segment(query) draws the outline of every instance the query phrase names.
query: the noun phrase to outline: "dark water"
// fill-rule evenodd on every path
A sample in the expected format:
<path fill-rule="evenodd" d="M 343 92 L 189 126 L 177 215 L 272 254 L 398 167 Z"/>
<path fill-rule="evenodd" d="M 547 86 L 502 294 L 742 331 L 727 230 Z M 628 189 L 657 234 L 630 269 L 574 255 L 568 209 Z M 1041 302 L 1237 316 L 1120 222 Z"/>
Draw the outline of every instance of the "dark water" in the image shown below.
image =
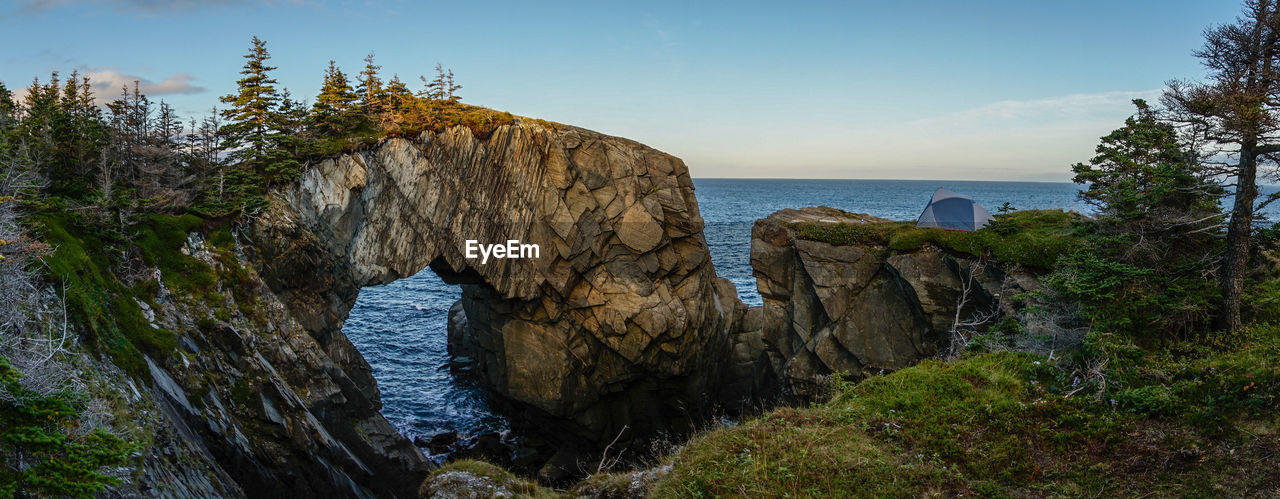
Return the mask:
<path fill-rule="evenodd" d="M 384 415 L 402 432 L 411 436 L 428 436 L 452 430 L 468 435 L 489 429 L 506 430 L 506 420 L 490 413 L 482 391 L 471 382 L 455 379 L 449 373 L 446 340 L 447 309 L 460 297 L 460 288 L 442 283 L 429 269 L 412 277 L 362 290 L 343 330 L 371 364 L 382 393 Z M 695 185 L 712 259 L 719 275 L 731 279 L 744 302 L 757 306 L 761 303 L 749 265 L 750 230 L 754 221 L 782 208 L 824 205 L 896 220 L 916 219 L 938 186 L 969 196 L 992 212 L 1007 201 L 1017 209 L 1063 208 L 1086 212 L 1088 207 L 1076 199 L 1078 185 L 1067 183 L 855 180 L 795 180 L 697 179 Z"/>

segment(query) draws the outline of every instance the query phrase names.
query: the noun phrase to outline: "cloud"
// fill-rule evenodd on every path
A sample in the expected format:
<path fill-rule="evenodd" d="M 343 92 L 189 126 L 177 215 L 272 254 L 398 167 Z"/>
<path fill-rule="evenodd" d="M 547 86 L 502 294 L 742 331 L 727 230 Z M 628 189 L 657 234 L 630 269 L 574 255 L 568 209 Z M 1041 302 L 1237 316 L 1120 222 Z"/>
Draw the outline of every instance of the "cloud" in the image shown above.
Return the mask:
<path fill-rule="evenodd" d="M 19 8 L 11 13 L 19 15 L 32 15 L 72 6 L 107 6 L 120 13 L 132 14 L 138 17 L 155 17 L 169 14 L 186 13 L 215 8 L 231 7 L 243 5 L 261 5 L 272 6 L 281 4 L 304 5 L 306 0 L 20 0 Z"/>
<path fill-rule="evenodd" d="M 176 73 L 158 82 L 143 77 L 121 73 L 117 71 L 108 69 L 86 72 L 82 69 L 80 75 L 89 77 L 96 104 L 103 105 L 120 97 L 122 90 L 126 87 L 132 92 L 134 82 L 138 81 L 138 89 L 143 94 L 154 101 L 158 101 L 158 97 L 168 95 L 191 94 L 203 92 L 205 88 L 193 84 L 194 78 L 186 73 Z M 30 87 L 23 87 L 13 90 L 14 100 L 23 101 Z M 69 74 L 63 74 L 61 78 L 67 78 Z"/>
<path fill-rule="evenodd" d="M 205 88 L 191 84 L 195 78 L 184 73 L 176 73 L 158 82 L 153 81 L 142 77 L 120 73 L 112 70 L 102 70 L 87 73 L 96 99 L 100 102 L 107 102 L 115 99 L 124 87 L 133 88 L 134 80 L 138 82 L 139 91 L 149 97 L 154 98 L 159 96 L 179 94 L 190 94 L 202 92 Z"/>
<path fill-rule="evenodd" d="M 55 9 L 76 3 L 76 0 L 27 0 L 20 2 L 20 6 L 16 11 L 17 14 L 36 14 Z"/>

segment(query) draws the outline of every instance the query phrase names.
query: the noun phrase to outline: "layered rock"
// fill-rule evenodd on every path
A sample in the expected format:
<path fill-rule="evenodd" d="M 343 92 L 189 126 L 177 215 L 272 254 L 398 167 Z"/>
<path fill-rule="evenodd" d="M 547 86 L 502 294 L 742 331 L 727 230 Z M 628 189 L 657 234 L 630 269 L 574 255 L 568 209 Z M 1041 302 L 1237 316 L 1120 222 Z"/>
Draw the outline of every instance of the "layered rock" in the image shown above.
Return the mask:
<path fill-rule="evenodd" d="M 430 467 L 424 456 L 383 418 L 377 390 L 366 378 L 368 372 L 351 367 L 365 365 L 343 335 L 318 336 L 294 318 L 284 300 L 267 286 L 255 269 L 253 246 L 215 247 L 193 231 L 181 251 L 201 261 L 218 279 L 199 295 L 168 289 L 158 269 L 139 288 L 156 290 L 139 303 L 152 329 L 176 332 L 177 348 L 161 357 L 145 359 L 149 377 L 125 391 L 133 417 L 147 435 L 141 473 L 118 493 L 166 497 L 306 496 L 313 497 L 411 496 Z"/>
<path fill-rule="evenodd" d="M 462 128 L 384 141 L 366 150 L 345 154 L 312 166 L 295 185 L 281 192 L 249 231 L 265 280 L 362 393 L 376 401 L 377 391 L 367 365 L 341 334 L 343 322 L 361 286 L 390 282 L 430 267 L 446 281 L 463 284 L 462 311 L 452 314 L 451 349 L 474 359 L 478 376 L 512 409 L 561 421 L 557 434 L 605 444 L 623 433 L 623 440 L 659 431 L 688 429 L 707 407 L 716 365 L 733 324 L 736 294 L 728 281 L 716 278 L 701 230 L 703 225 L 687 169 L 681 160 L 634 142 L 572 127 L 549 127 L 527 121 L 502 127 L 483 139 Z M 478 260 L 465 257 L 466 240 L 487 244 L 514 240 L 540 246 L 539 258 Z"/>
<path fill-rule="evenodd" d="M 817 394 L 824 377 L 836 372 L 855 377 L 903 368 L 936 354 L 949 340 L 949 332 L 976 315 L 995 313 L 1000 294 L 1036 286 L 1034 277 L 1024 272 L 1006 272 L 999 264 L 982 262 L 929 245 L 907 252 L 893 252 L 881 241 L 840 244 L 798 238 L 793 224 L 876 224 L 888 221 L 823 207 L 782 210 L 756 222 L 752 231 L 751 262 L 764 305 L 745 311 L 742 328 L 733 335 L 725 375 L 727 389 L 723 395 L 730 401 L 772 400 L 780 396 L 804 399 Z"/>

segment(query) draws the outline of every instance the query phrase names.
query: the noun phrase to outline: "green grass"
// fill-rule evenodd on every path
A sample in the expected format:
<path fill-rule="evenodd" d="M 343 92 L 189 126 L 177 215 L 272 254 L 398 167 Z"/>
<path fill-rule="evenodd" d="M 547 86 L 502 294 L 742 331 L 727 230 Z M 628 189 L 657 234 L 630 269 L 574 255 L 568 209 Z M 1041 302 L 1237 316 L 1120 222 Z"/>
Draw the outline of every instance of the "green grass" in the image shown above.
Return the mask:
<path fill-rule="evenodd" d="M 114 234 L 77 223 L 75 218 L 62 210 L 50 209 L 30 216 L 29 220 L 43 241 L 51 246 L 51 251 L 40 258 L 61 292 L 65 291 L 67 309 L 74 322 L 84 325 L 88 343 L 97 350 L 109 355 L 114 363 L 136 378 L 150 379 L 142 354 L 164 359 L 177 347 L 175 332 L 152 327 L 144 317 L 139 302 L 147 303 L 155 295 L 157 284 L 149 279 L 129 287 L 114 274 L 123 249 L 133 247 L 145 264 L 159 269 L 163 283 L 177 300 L 222 307 L 225 300 L 218 290 L 218 282 L 231 282 L 234 296 L 245 298 L 246 304 L 253 297 L 246 270 L 239 266 L 231 254 L 231 237 L 225 226 L 215 227 L 208 236 L 215 249 L 214 257 L 223 263 L 228 275 L 221 275 L 205 262 L 181 252 L 190 232 L 205 232 L 206 220 L 193 215 L 173 216 L 151 214 L 143 217 L 122 234 Z"/>
<path fill-rule="evenodd" d="M 194 257 L 183 253 L 182 247 L 186 244 L 188 233 L 201 231 L 205 221 L 194 215 L 173 216 L 157 215 L 149 215 L 133 228 L 137 235 L 135 240 L 145 262 L 160 269 L 163 282 L 180 296 L 197 296 L 206 295 L 211 292 L 218 280 L 218 276 L 209 265 Z"/>
<path fill-rule="evenodd" d="M 123 285 L 112 273 L 113 263 L 108 258 L 107 244 L 101 236 L 77 226 L 67 214 L 56 212 L 37 214 L 30 217 L 45 242 L 53 247 L 53 251 L 39 259 L 47 266 L 50 277 L 60 283 L 59 290 L 65 295 L 67 311 L 76 323 L 83 324 L 90 344 L 100 351 L 107 353 L 117 365 L 136 378 L 149 379 L 142 352 L 162 358 L 177 346 L 173 332 L 150 327 L 134 299 L 136 291 Z"/>
<path fill-rule="evenodd" d="M 958 231 L 917 227 L 911 222 L 832 223 L 820 222 L 802 222 L 790 224 L 798 238 L 840 245 L 879 245 L 897 252 L 912 252 L 929 243 L 953 251 L 977 257 L 987 256 L 1001 262 L 1018 264 L 1039 269 L 1050 269 L 1061 254 L 1080 243 L 1079 227 L 1080 215 L 1059 210 L 1027 210 L 998 215 L 992 226 L 976 231 Z"/>
<path fill-rule="evenodd" d="M 387 137 L 411 137 L 427 131 L 440 132 L 456 126 L 467 128 L 476 138 L 487 139 L 498 127 L 514 124 L 517 118 L 510 113 L 453 101 L 444 101 L 415 98 L 402 104 L 392 123 L 385 127 L 367 126 L 344 136 L 319 138 L 309 145 L 310 150 L 305 156 L 312 159 L 319 159 L 369 146 Z M 555 123 L 540 120 L 532 120 L 546 127 L 555 129 Z"/>
<path fill-rule="evenodd" d="M 1267 458 L 1280 449 L 1276 408 L 1280 382 L 1280 327 L 1258 327 L 1226 349 L 1219 345 L 1139 359 L 1131 371 L 1113 373 L 1122 387 L 1106 392 L 1124 398 L 1113 406 L 1108 397 L 1093 399 L 1093 385 L 1070 396 L 1072 375 L 1033 355 L 1013 353 L 983 354 L 952 363 L 930 361 L 842 389 L 830 402 L 808 408 L 783 408 L 737 426 L 713 431 L 691 440 L 673 459 L 673 471 L 656 485 L 653 495 L 661 497 L 758 496 L 805 496 L 910 497 L 939 494 L 992 496 L 1045 495 L 1221 494 L 1268 490 L 1280 477 Z"/>

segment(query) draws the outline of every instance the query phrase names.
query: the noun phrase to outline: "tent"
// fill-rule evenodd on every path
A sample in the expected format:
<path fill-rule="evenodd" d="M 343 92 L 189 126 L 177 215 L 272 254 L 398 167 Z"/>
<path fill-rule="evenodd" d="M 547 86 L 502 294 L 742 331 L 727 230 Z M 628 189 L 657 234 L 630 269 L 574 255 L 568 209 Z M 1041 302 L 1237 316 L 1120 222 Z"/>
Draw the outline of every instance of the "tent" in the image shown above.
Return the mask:
<path fill-rule="evenodd" d="M 980 229 L 990 223 L 993 219 L 989 212 L 975 202 L 968 196 L 960 195 L 940 187 L 934 194 L 931 200 L 918 219 L 916 226 L 969 231 Z"/>

